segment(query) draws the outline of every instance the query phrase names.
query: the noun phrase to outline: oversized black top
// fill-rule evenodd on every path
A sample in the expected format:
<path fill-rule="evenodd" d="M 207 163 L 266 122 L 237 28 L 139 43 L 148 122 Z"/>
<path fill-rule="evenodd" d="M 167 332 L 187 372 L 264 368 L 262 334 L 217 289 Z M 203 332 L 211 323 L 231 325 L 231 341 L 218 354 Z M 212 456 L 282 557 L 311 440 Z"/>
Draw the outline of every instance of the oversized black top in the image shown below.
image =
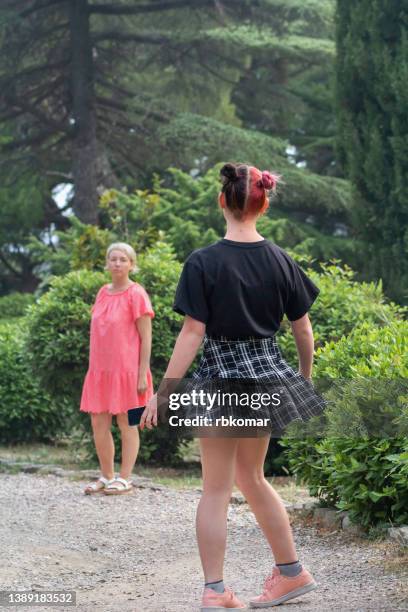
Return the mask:
<path fill-rule="evenodd" d="M 193 251 L 186 261 L 178 285 L 173 308 L 178 313 L 189 316 L 206 324 L 206 334 L 212 337 L 225 336 L 229 338 L 262 337 L 272 337 L 279 328 L 284 314 L 292 321 L 299 319 L 308 311 L 318 295 L 319 290 L 294 260 L 282 249 L 270 241 L 240 242 L 222 239 L 212 245 Z"/>

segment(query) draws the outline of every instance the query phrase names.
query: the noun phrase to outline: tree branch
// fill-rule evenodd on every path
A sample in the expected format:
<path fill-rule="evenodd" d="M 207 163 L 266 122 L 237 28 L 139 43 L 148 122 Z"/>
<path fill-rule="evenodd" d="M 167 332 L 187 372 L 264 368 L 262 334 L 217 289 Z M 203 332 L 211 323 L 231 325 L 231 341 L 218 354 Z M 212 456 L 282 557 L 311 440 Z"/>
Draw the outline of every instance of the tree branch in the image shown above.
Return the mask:
<path fill-rule="evenodd" d="M 21 147 L 25 147 L 29 146 L 42 144 L 44 142 L 53 135 L 54 131 L 50 129 L 36 134 L 29 138 L 24 138 L 6 143 L 1 146 L 1 149 L 6 152 L 15 150 Z"/>
<path fill-rule="evenodd" d="M 136 5 L 137 6 L 114 4 L 95 4 L 89 6 L 89 13 L 94 14 L 121 15 L 134 15 L 168 10 L 172 10 L 180 8 L 192 8 L 208 6 L 215 6 L 216 2 L 213 0 L 167 0 L 167 1 Z"/>
<path fill-rule="evenodd" d="M 26 17 L 37 11 L 48 8 L 53 5 L 58 4 L 66 3 L 68 1 L 66 0 L 46 0 L 48 1 L 42 3 L 38 2 L 31 7 L 27 9 L 20 12 L 19 15 L 23 17 Z"/>
<path fill-rule="evenodd" d="M 15 275 L 21 278 L 23 275 L 20 271 L 16 270 L 7 260 L 1 251 L 0 252 L 0 259 L 6 268 Z"/>
<path fill-rule="evenodd" d="M 170 38 L 166 37 L 163 35 L 157 35 L 153 34 L 147 35 L 124 33 L 117 31 L 109 31 L 107 32 L 102 32 L 93 36 L 92 39 L 93 43 L 104 41 L 130 42 L 134 42 L 148 44 L 154 44 L 158 45 L 170 42 Z"/>
<path fill-rule="evenodd" d="M 42 125 L 48 125 L 52 130 L 66 133 L 70 131 L 69 126 L 64 123 L 64 119 L 60 122 L 48 117 L 43 113 L 35 106 L 23 100 L 16 100 L 10 96 L 6 96 L 6 102 L 11 106 L 19 108 L 24 112 L 30 114 L 38 119 Z"/>
<path fill-rule="evenodd" d="M 58 62 L 52 63 L 46 63 L 39 66 L 35 66 L 21 71 L 22 72 L 13 72 L 9 79 L 0 81 L 2 88 L 5 88 L 16 80 L 30 76 L 39 72 L 47 71 L 48 75 L 51 70 L 52 70 L 61 68 L 69 64 L 69 60 L 63 60 Z"/>

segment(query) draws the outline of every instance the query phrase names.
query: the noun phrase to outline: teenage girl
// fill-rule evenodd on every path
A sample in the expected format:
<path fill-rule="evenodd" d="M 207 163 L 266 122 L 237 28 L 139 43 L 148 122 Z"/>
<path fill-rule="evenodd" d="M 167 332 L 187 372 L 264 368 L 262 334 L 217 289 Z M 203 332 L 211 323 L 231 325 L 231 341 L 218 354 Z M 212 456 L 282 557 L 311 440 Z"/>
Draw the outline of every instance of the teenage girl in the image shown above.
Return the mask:
<path fill-rule="evenodd" d="M 244 164 L 225 164 L 221 170 L 222 189 L 218 199 L 227 224 L 226 236 L 216 243 L 193 252 L 186 261 L 177 289 L 174 310 L 185 315 L 183 327 L 178 337 L 165 375 L 166 379 L 181 379 L 187 372 L 204 338 L 203 356 L 197 372 L 203 378 L 251 379 L 297 377 L 310 387 L 314 346 L 312 327 L 307 313 L 319 293 L 318 289 L 289 255 L 275 244 L 263 238 L 256 230 L 256 221 L 268 208 L 268 192 L 275 189 L 279 177 Z M 314 578 L 299 562 L 287 513 L 281 498 L 265 478 L 263 468 L 270 436 L 244 438 L 236 437 L 200 437 L 200 446 L 203 480 L 203 493 L 198 506 L 196 524 L 198 544 L 205 580 L 201 610 L 241 610 L 247 608 L 223 582 L 223 568 L 226 542 L 227 510 L 234 483 L 244 494 L 272 550 L 275 564 L 270 575 L 266 578 L 262 593 L 250 601 L 251 607 L 267 607 L 279 604 L 316 588 Z M 299 374 L 283 360 L 275 339 L 275 335 L 285 314 L 291 323 L 299 358 Z M 142 416 L 141 427 L 157 426 L 157 396 L 153 396 Z M 292 417 L 305 420 L 311 416 L 310 405 L 300 403 Z"/>
<path fill-rule="evenodd" d="M 150 361 L 152 328 L 151 319 L 154 314 L 148 295 L 141 285 L 129 279 L 129 272 L 136 272 L 136 255 L 134 249 L 126 243 L 113 243 L 108 247 L 106 257 L 106 269 L 111 273 L 111 283 L 103 286 L 99 291 L 92 309 L 89 367 L 83 386 L 80 410 L 91 414 L 92 429 L 101 472 L 99 479 L 85 488 L 85 494 L 103 493 L 113 495 L 128 493 L 132 490 L 131 475 L 139 450 L 139 429 L 129 424 L 129 415 L 139 411 L 139 419 L 147 402 L 153 395 L 152 378 L 149 365 Z M 115 415 L 121 435 L 122 451 L 122 461 L 119 475 L 114 478 L 114 444 L 111 431 L 112 415 Z"/>

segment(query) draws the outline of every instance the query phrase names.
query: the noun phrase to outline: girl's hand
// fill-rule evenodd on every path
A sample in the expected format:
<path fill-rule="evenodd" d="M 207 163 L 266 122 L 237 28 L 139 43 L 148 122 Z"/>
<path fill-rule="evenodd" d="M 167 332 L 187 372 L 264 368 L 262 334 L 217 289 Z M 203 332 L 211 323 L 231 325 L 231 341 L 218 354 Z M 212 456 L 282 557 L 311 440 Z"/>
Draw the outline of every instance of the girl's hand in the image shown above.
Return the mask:
<path fill-rule="evenodd" d="M 148 386 L 147 379 L 147 374 L 142 372 L 139 373 L 138 381 L 138 385 L 137 390 L 139 394 L 142 394 L 146 392 Z"/>
<path fill-rule="evenodd" d="M 145 426 L 149 429 L 152 429 L 153 426 L 157 426 L 157 393 L 148 402 L 144 411 L 142 415 L 139 427 L 143 430 Z"/>

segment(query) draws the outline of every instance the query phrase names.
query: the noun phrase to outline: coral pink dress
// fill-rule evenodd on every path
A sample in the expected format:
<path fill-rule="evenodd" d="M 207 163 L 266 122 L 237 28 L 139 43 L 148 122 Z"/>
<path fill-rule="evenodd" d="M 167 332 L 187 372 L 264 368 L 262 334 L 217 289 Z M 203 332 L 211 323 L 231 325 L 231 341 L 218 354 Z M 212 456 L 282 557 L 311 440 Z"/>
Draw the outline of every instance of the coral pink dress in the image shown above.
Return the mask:
<path fill-rule="evenodd" d="M 80 409 L 85 412 L 98 413 L 107 412 L 113 414 L 123 413 L 132 408 L 145 406 L 153 394 L 152 376 L 149 369 L 147 375 L 148 389 L 142 394 L 137 393 L 138 382 L 140 347 L 140 338 L 135 322 L 140 316 L 147 315 L 153 318 L 154 314 L 148 295 L 144 288 L 136 282 L 125 290 L 114 294 L 108 292 L 108 285 L 104 285 L 99 291 L 92 309 L 89 363 L 89 368 L 84 381 Z"/>

